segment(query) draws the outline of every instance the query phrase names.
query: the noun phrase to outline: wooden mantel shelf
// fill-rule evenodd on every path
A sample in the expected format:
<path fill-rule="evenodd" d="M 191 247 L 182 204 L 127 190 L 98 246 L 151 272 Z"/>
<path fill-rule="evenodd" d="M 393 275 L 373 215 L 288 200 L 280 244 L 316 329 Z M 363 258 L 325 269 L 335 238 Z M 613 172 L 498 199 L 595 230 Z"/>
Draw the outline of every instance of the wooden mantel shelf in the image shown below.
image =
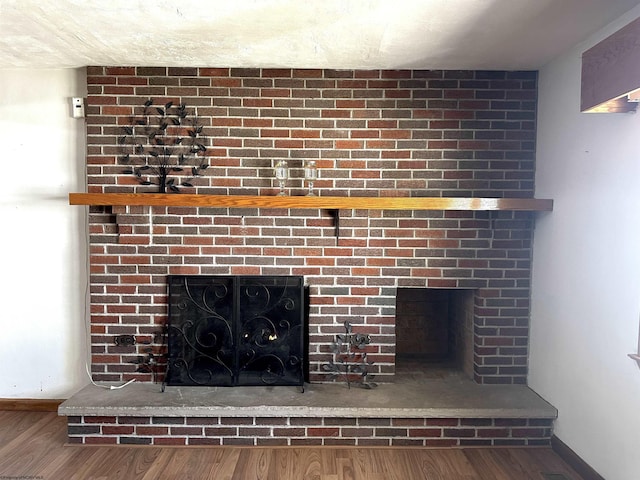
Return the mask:
<path fill-rule="evenodd" d="M 468 198 L 446 197 L 383 197 L 275 196 L 216 195 L 194 194 L 161 194 L 145 193 L 139 194 L 117 193 L 69 193 L 69 201 L 70 205 L 134 206 L 181 206 L 204 207 L 257 208 L 343 209 L 398 210 L 466 210 L 549 211 L 553 210 L 553 200 L 528 198 Z"/>

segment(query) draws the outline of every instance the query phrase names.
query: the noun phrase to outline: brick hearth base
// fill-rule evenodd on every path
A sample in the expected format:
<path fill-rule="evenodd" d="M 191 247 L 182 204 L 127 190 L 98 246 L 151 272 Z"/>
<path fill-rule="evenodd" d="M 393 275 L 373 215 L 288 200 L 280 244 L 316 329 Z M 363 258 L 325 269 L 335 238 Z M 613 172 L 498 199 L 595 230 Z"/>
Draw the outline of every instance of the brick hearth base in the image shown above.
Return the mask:
<path fill-rule="evenodd" d="M 69 416 L 68 421 L 69 442 L 74 444 L 101 445 L 129 444 L 144 445 L 185 445 L 200 446 L 207 445 L 246 446 L 385 446 L 438 447 L 474 446 L 532 446 L 549 445 L 552 429 L 552 419 L 474 418 L 345 418 L 248 417 L 244 418 L 214 417 L 210 418 L 194 417 L 105 416 Z"/>
<path fill-rule="evenodd" d="M 69 443 L 78 444 L 302 446 L 311 445 L 451 447 L 464 446 L 536 446 L 549 445 L 557 410 L 524 385 L 479 385 L 458 375 L 450 375 L 443 378 L 392 384 L 383 384 L 372 390 L 348 389 L 343 384 L 310 384 L 302 394 L 296 387 L 169 387 L 163 393 L 159 385 L 148 383 L 131 384 L 123 389 L 100 388 L 91 384 L 60 405 L 59 413 L 68 417 Z"/>

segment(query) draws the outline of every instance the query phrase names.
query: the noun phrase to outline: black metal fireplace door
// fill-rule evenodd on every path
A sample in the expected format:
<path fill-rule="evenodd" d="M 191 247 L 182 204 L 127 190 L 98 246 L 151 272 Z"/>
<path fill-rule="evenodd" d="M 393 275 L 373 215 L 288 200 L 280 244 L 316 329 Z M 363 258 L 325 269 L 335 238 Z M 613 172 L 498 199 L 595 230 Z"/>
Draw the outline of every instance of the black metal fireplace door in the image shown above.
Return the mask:
<path fill-rule="evenodd" d="M 165 383 L 170 386 L 231 386 L 304 385 L 304 346 L 305 326 L 304 285 L 303 276 L 185 276 L 171 275 L 169 279 L 168 359 Z"/>

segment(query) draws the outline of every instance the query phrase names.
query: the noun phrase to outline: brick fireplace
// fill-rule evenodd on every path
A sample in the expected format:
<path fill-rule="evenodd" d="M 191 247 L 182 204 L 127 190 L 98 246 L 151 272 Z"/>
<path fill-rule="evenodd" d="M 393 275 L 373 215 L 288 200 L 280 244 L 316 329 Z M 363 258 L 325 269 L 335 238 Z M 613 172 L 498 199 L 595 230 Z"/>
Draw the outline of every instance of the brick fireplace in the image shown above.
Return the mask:
<path fill-rule="evenodd" d="M 121 443 L 193 445 L 539 445 L 548 443 L 556 410 L 527 389 L 531 242 L 536 213 L 527 211 L 407 210 L 223 207 L 131 206 L 89 206 L 91 371 L 95 382 L 139 381 L 122 392 L 88 388 L 61 406 L 61 414 L 68 416 L 70 443 Z M 286 187 L 290 196 L 304 195 L 303 168 L 305 160 L 314 160 L 321 171 L 314 190 L 323 197 L 456 197 L 533 198 L 534 190 L 537 72 L 471 71 L 369 71 L 140 67 L 89 67 L 87 73 L 87 184 L 89 193 L 141 193 L 157 191 L 156 187 L 141 185 L 119 162 L 119 136 L 146 101 L 184 103 L 198 118 L 207 142 L 205 174 L 183 193 L 272 196 L 279 192 L 272 170 L 277 160 L 288 160 L 291 177 Z M 302 276 L 308 292 L 308 348 L 310 389 L 334 406 L 309 410 L 296 395 L 293 405 L 269 407 L 275 414 L 264 416 L 273 392 L 260 390 L 262 405 L 206 407 L 199 392 L 193 408 L 184 403 L 180 392 L 159 393 L 158 385 L 164 378 L 167 343 L 167 282 L 170 275 L 259 276 Z M 435 291 L 461 300 L 448 307 L 459 318 L 448 325 L 448 346 L 480 390 L 458 395 L 459 399 L 486 396 L 486 410 L 426 405 L 421 393 L 410 397 L 404 406 L 386 415 L 389 398 L 395 397 L 396 356 L 416 354 L 395 327 L 415 328 L 415 323 L 397 305 L 406 291 Z M 356 332 L 370 335 L 369 355 L 380 393 L 373 396 L 351 392 L 337 409 L 331 377 L 322 366 L 333 359 L 331 345 L 347 320 Z M 239 395 L 228 391 L 215 393 L 216 402 Z M 525 398 L 531 408 L 523 410 L 515 405 Z M 506 407 L 491 408 L 506 397 Z"/>
<path fill-rule="evenodd" d="M 168 275 L 303 275 L 310 294 L 309 343 L 310 381 L 319 382 L 329 380 L 321 366 L 331 359 L 330 345 L 346 320 L 371 337 L 377 381 L 392 380 L 395 370 L 395 309 L 397 288 L 473 289 L 472 376 L 480 384 L 526 384 L 531 240 L 535 214 L 529 212 L 340 210 L 340 238 L 335 235 L 335 220 L 330 211 L 293 209 L 93 206 L 89 213 L 92 375 L 96 381 L 157 381 L 162 378 Z M 303 160 L 314 159 L 320 167 L 320 178 L 314 186 L 322 196 L 534 197 L 536 73 L 489 71 L 348 71 L 275 69 L 88 67 L 87 180 L 89 193 L 152 192 L 154 187 L 142 186 L 118 164 L 118 137 L 145 100 L 182 102 L 196 112 L 210 141 L 207 152 L 208 170 L 188 193 L 231 195 L 276 195 L 273 172 L 274 160 L 287 159 L 293 177 L 288 183 L 289 195 L 305 195 L 302 174 Z M 134 344 L 115 343 L 122 336 L 134 336 Z"/>

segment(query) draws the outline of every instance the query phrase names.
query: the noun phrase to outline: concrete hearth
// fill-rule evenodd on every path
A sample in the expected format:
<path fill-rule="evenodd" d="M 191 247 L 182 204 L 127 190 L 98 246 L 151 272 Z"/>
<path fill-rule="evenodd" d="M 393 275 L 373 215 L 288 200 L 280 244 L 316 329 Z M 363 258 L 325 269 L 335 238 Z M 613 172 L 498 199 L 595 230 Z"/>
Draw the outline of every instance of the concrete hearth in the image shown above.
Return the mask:
<path fill-rule="evenodd" d="M 89 385 L 60 406 L 59 415 L 135 416 L 204 417 L 218 416 L 231 417 L 257 416 L 310 417 L 387 417 L 414 418 L 419 417 L 442 418 L 555 418 L 557 410 L 527 387 L 518 385 L 478 385 L 456 372 L 441 378 L 414 380 L 408 375 L 396 383 L 382 384 L 371 390 L 353 387 L 349 389 L 343 384 L 307 384 L 303 393 L 296 387 L 167 387 L 163 394 L 160 385 L 148 383 L 134 383 L 122 389 L 110 390 Z"/>
<path fill-rule="evenodd" d="M 68 417 L 69 442 L 76 444 L 207 445 L 281 446 L 323 445 L 448 447 L 465 446 L 548 446 L 557 410 L 524 385 L 478 385 L 460 373 L 452 372 L 430 378 L 419 375 L 400 375 L 395 383 L 383 384 L 372 390 L 356 388 L 349 389 L 343 384 L 307 384 L 304 394 L 296 387 L 168 387 L 164 393 L 158 384 L 135 383 L 116 391 L 89 385 L 60 406 L 59 413 Z"/>

